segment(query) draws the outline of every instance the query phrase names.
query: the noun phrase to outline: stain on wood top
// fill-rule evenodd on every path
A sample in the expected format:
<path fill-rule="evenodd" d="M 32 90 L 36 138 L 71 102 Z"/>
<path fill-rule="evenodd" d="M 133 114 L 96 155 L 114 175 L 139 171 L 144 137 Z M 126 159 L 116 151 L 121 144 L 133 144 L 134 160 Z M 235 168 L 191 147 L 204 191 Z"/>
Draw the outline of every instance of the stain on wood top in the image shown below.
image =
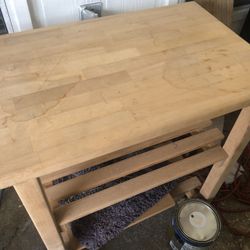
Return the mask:
<path fill-rule="evenodd" d="M 250 60 L 250 46 L 195 3 L 188 3 L 177 6 L 159 8 L 141 12 L 107 17 L 95 20 L 0 37 L 0 188 L 57 171 L 124 148 L 165 133 L 169 133 L 199 121 L 210 119 L 241 108 L 250 105 L 250 84 L 249 80 Z"/>

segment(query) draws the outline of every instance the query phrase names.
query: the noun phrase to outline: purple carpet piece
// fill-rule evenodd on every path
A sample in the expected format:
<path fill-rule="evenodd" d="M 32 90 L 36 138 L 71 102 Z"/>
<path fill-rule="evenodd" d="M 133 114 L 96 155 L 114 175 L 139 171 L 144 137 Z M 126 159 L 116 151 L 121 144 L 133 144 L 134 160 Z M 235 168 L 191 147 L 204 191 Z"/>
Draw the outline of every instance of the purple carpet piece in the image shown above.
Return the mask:
<path fill-rule="evenodd" d="M 87 247 L 87 249 L 92 250 L 98 250 L 108 242 L 116 237 L 131 223 L 137 218 L 153 206 L 175 187 L 175 182 L 172 182 L 153 189 L 107 208 L 106 208 L 95 213 L 78 220 L 72 223 L 72 230 L 75 237 L 79 240 L 82 245 Z"/>
<path fill-rule="evenodd" d="M 80 242 L 84 246 L 91 250 L 98 250 L 108 242 L 116 237 L 131 223 L 159 201 L 176 186 L 176 182 L 174 181 L 143 193 L 104 209 L 78 220 L 74 221 L 71 225 L 72 231 L 74 235 Z M 61 205 L 66 204 L 103 190 L 118 184 L 160 168 L 165 167 L 169 162 L 166 161 L 155 165 L 151 167 L 129 175 L 90 190 L 72 196 L 59 202 Z M 165 144 L 165 142 L 127 155 L 92 167 L 54 181 L 54 185 L 87 173 L 103 168 L 109 165 L 153 149 Z"/>

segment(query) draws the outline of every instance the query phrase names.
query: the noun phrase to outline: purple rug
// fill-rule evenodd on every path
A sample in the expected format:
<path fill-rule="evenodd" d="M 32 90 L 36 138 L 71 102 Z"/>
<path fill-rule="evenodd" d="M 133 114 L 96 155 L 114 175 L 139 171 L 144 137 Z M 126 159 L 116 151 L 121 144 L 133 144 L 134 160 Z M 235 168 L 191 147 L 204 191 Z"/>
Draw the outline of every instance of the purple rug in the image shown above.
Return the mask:
<path fill-rule="evenodd" d="M 176 182 L 174 181 L 148 191 L 116 204 L 80 219 L 75 221 L 71 225 L 72 231 L 74 235 L 80 242 L 84 246 L 91 250 L 98 250 L 108 242 L 116 237 L 131 223 L 159 201 L 176 186 Z M 141 175 L 165 166 L 170 162 L 164 162 L 140 171 L 95 188 L 70 197 L 59 202 L 62 204 L 66 204 L 85 197 L 92 194 L 113 186 Z M 102 168 L 108 165 L 154 148 L 158 146 L 154 146 L 116 159 L 90 168 L 60 179 L 53 183 L 56 184 L 78 176 L 86 174 L 97 169 Z"/>
<path fill-rule="evenodd" d="M 109 241 L 116 237 L 131 223 L 159 201 L 168 193 L 175 187 L 175 182 L 172 182 L 153 189 L 107 208 L 106 208 L 95 213 L 73 222 L 71 226 L 74 236 L 80 241 L 81 245 L 86 247 L 90 250 L 95 250 L 99 249 L 103 246 Z"/>

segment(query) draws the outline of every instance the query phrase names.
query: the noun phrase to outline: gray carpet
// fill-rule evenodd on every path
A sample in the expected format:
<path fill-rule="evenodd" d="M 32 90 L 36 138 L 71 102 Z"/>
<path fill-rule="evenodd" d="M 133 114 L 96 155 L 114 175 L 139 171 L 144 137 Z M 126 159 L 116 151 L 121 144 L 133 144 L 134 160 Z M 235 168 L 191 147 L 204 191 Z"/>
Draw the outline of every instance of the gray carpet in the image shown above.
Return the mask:
<path fill-rule="evenodd" d="M 73 233 L 83 246 L 85 246 L 90 250 L 95 250 L 99 249 L 103 246 L 109 241 L 113 239 L 119 235 L 128 225 L 150 208 L 154 205 L 170 191 L 175 187 L 175 183 L 169 183 L 146 192 L 112 206 L 104 209 L 88 216 L 78 220 L 72 223 L 72 229 Z"/>
<path fill-rule="evenodd" d="M 138 195 L 107 208 L 73 222 L 71 225 L 72 231 L 74 235 L 80 242 L 84 246 L 91 250 L 98 250 L 109 241 L 115 238 L 131 223 L 137 218 L 163 198 L 168 193 L 176 186 L 176 182 L 171 182 Z M 165 166 L 170 162 L 162 162 L 151 167 L 121 178 L 90 190 L 72 196 L 59 202 L 62 204 L 66 204 L 103 190 L 118 184 L 160 168 Z M 78 176 L 83 175 L 95 170 L 106 167 L 111 164 L 145 152 L 154 148 L 161 146 L 163 143 L 122 157 L 113 160 L 81 171 L 72 175 L 59 179 L 53 183 L 56 184 Z"/>

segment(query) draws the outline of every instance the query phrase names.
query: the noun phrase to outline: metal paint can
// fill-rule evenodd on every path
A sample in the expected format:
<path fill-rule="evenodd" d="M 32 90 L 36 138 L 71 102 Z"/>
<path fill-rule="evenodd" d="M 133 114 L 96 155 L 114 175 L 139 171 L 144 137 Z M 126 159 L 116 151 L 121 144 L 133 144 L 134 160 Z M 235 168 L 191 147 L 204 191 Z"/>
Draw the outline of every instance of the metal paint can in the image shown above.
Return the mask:
<path fill-rule="evenodd" d="M 202 200 L 198 199 L 190 199 L 179 204 L 172 219 L 172 225 L 174 233 L 174 238 L 170 241 L 170 245 L 173 250 L 202 250 L 206 249 L 214 243 L 217 239 L 220 233 L 221 229 L 221 221 L 219 216 L 216 210 L 208 203 Z"/>

